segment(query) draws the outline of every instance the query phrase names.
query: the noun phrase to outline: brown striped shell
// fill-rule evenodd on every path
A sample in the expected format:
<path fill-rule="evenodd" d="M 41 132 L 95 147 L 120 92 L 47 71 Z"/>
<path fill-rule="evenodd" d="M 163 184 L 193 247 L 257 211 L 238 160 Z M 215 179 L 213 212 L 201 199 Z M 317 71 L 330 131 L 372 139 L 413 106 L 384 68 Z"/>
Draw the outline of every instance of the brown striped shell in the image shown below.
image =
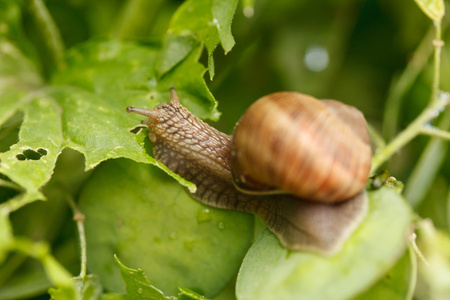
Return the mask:
<path fill-rule="evenodd" d="M 275 189 L 279 189 L 308 200 L 330 203 L 343 201 L 357 194 L 364 188 L 369 175 L 372 156 L 366 122 L 361 112 L 355 108 L 332 100 L 320 101 L 311 96 L 292 92 L 281 92 L 264 96 L 250 106 L 236 127 L 232 141 L 232 172 L 235 183 L 240 189 L 248 192 Z"/>

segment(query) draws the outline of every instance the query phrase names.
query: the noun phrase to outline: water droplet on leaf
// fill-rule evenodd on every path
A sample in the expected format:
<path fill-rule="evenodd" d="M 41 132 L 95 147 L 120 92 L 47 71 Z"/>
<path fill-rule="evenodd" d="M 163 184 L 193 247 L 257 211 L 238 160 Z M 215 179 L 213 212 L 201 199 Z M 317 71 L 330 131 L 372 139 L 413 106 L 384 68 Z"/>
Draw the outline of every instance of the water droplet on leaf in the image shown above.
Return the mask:
<path fill-rule="evenodd" d="M 197 223 L 199 223 L 210 222 L 212 219 L 210 212 L 211 211 L 207 208 L 202 208 L 204 209 L 199 209 L 197 212 L 197 217 L 196 215 Z"/>

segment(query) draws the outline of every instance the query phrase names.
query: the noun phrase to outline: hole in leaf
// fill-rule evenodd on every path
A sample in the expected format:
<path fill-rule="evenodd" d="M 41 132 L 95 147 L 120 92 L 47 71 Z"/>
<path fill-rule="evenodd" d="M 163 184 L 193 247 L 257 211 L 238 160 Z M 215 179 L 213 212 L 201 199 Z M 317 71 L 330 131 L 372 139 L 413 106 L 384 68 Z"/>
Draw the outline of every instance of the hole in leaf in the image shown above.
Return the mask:
<path fill-rule="evenodd" d="M 48 152 L 46 149 L 40 148 L 36 150 L 38 151 L 31 149 L 24 150 L 23 153 L 20 153 L 16 155 L 16 157 L 17 159 L 22 161 L 25 160 L 40 160 L 42 156 L 44 156 L 48 154 Z"/>
<path fill-rule="evenodd" d="M 22 161 L 27 159 L 25 155 L 23 154 L 19 154 L 15 157 L 19 160 Z"/>
<path fill-rule="evenodd" d="M 130 132 L 134 134 L 139 134 L 141 132 L 143 128 L 148 128 L 146 127 L 148 126 L 138 125 L 130 129 Z"/>
<path fill-rule="evenodd" d="M 46 149 L 40 148 L 36 151 L 40 154 L 42 155 L 40 156 L 44 156 L 48 154 L 46 153 L 48 153 Z"/>

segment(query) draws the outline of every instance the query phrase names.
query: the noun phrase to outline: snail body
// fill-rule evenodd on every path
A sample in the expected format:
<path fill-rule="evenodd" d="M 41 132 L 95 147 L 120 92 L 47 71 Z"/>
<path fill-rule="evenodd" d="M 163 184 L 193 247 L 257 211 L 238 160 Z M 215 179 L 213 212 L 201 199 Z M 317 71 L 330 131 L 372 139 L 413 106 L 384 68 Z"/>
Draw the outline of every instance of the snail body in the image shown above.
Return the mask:
<path fill-rule="evenodd" d="M 367 199 L 364 187 L 370 172 L 371 151 L 365 122 L 361 113 L 353 108 L 332 100 L 322 101 L 303 94 L 285 92 L 268 95 L 255 102 L 246 112 L 237 126 L 233 136 L 225 134 L 206 124 L 181 105 L 175 90 L 171 89 L 171 102 L 160 104 L 151 110 L 128 107 L 126 111 L 148 116 L 147 120 L 142 121 L 149 129 L 149 137 L 153 144 L 154 157 L 174 172 L 197 185 L 197 190 L 192 196 L 201 202 L 216 207 L 254 213 L 263 219 L 270 230 L 276 234 L 283 245 L 291 250 L 309 250 L 328 254 L 337 251 L 365 214 L 367 207 Z"/>

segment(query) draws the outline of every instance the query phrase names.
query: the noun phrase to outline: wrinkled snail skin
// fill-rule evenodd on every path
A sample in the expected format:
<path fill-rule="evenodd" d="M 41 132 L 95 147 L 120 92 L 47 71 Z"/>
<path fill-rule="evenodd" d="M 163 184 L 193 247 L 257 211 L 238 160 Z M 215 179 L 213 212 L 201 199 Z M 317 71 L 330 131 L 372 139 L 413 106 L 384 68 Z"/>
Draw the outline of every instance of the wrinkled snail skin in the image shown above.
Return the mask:
<path fill-rule="evenodd" d="M 282 245 L 291 250 L 304 250 L 328 254 L 336 252 L 362 219 L 367 211 L 367 197 L 363 187 L 344 201 L 333 204 L 309 201 L 305 198 L 286 194 L 276 195 L 261 195 L 243 192 L 235 187 L 232 171 L 236 153 L 235 144 L 232 145 L 232 137 L 221 132 L 205 123 L 182 106 L 174 89 L 171 89 L 171 102 L 163 103 L 151 110 L 128 107 L 126 111 L 136 113 L 149 117 L 143 123 L 149 127 L 149 137 L 152 142 L 154 157 L 174 172 L 197 185 L 197 190 L 192 197 L 205 204 L 220 208 L 237 210 L 255 214 L 262 218 L 268 227 L 279 239 Z M 239 186 L 254 180 L 246 174 L 236 174 L 246 182 L 238 182 Z M 350 134 L 361 131 L 363 137 L 368 143 L 368 135 L 364 130 L 356 129 Z M 337 108 L 331 113 L 337 115 L 346 113 L 339 112 L 342 108 Z M 271 189 L 267 184 L 262 186 Z M 241 126 L 243 118 L 237 127 Z M 243 190 L 249 188 L 244 185 Z"/>

